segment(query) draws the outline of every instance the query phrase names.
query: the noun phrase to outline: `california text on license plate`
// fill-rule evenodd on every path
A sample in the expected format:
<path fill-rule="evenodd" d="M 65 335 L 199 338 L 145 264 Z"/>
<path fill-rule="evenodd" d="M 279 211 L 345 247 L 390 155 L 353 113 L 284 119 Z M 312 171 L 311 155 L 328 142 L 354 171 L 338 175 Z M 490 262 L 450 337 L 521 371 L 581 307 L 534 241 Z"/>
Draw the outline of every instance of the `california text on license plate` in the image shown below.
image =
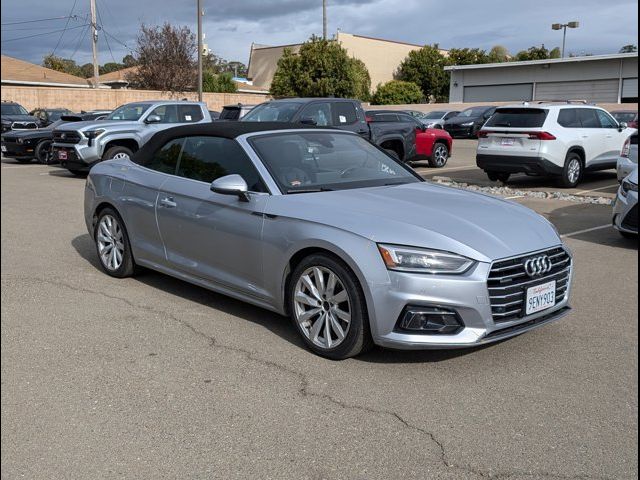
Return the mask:
<path fill-rule="evenodd" d="M 63 150 L 59 150 L 58 153 L 58 159 L 61 160 L 67 160 L 67 152 Z"/>
<path fill-rule="evenodd" d="M 556 305 L 556 281 L 554 281 L 528 288 L 526 298 L 526 315 L 530 315 L 547 309 Z"/>
<path fill-rule="evenodd" d="M 513 138 L 502 138 L 501 144 L 504 146 L 513 146 L 515 143 L 515 139 Z"/>

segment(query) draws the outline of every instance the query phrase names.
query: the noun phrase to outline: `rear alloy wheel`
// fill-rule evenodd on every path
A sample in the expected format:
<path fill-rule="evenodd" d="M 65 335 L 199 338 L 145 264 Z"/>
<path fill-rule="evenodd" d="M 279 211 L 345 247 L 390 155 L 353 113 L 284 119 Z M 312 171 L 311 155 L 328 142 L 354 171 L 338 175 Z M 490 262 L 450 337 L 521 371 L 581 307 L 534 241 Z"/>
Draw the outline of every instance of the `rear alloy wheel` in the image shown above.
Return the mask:
<path fill-rule="evenodd" d="M 127 232 L 121 218 L 115 211 L 110 208 L 104 208 L 99 215 L 94 232 L 94 238 L 100 263 L 102 268 L 108 275 L 119 278 L 124 278 L 133 275 L 135 268 Z"/>
<path fill-rule="evenodd" d="M 581 181 L 583 173 L 583 167 L 582 158 L 576 153 L 568 153 L 560 180 L 563 187 L 568 188 L 575 188 Z"/>
<path fill-rule="evenodd" d="M 289 290 L 289 306 L 292 318 L 308 347 L 319 355 L 338 360 L 356 356 L 369 348 L 372 344 L 365 301 L 356 276 L 344 265 L 330 256 L 322 254 L 316 254 L 308 257 L 301 262 L 292 273 Z"/>
<path fill-rule="evenodd" d="M 39 163 L 47 165 L 53 163 L 52 140 L 43 140 L 36 145 L 35 152 L 35 156 Z"/>
<path fill-rule="evenodd" d="M 430 167 L 435 168 L 440 168 L 444 167 L 447 163 L 449 156 L 449 150 L 446 144 L 440 143 L 436 143 L 433 148 L 432 155 L 429 162 Z"/>

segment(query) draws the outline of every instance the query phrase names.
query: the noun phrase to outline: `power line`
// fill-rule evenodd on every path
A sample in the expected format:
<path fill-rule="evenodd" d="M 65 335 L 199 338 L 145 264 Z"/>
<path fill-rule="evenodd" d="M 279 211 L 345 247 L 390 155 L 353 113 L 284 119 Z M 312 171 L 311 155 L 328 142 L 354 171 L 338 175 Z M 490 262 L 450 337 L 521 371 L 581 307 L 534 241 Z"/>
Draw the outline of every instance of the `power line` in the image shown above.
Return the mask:
<path fill-rule="evenodd" d="M 111 34 L 102 27 L 102 29 L 103 33 L 104 33 L 116 42 L 127 49 L 129 52 L 133 53 L 134 51 L 133 49 L 129 47 L 129 46 L 118 39 Z"/>
<path fill-rule="evenodd" d="M 91 24 L 90 23 L 85 25 L 85 27 L 81 32 L 77 43 L 74 51 L 70 58 L 72 60 L 78 51 L 82 42 L 86 36 L 87 33 Z"/>
<path fill-rule="evenodd" d="M 30 23 L 42 22 L 46 21 L 59 20 L 63 20 L 69 18 L 69 16 L 63 16 L 59 17 L 54 17 L 42 19 L 32 20 L 14 22 L 10 22 L 2 23 L 0 25 L 4 26 L 7 25 L 14 25 Z M 73 16 L 76 17 L 78 16 Z"/>
<path fill-rule="evenodd" d="M 96 0 L 96 9 L 99 23 L 102 30 L 104 31 L 104 27 L 100 12 L 99 4 Z M 114 56 L 111 48 L 109 43 L 108 36 L 105 35 L 104 38 L 112 59 L 113 63 L 117 63 Z"/>
<path fill-rule="evenodd" d="M 48 32 L 37 34 L 27 36 L 19 37 L 8 39 L 3 39 L 2 38 L 1 43 L 6 43 L 14 41 L 22 40 L 41 36 L 50 35 L 55 33 L 59 33 L 64 31 L 66 29 L 58 29 L 60 30 L 56 30 Z M 86 24 L 68 28 L 67 30 L 71 30 L 81 28 L 85 26 L 86 26 Z"/>
<path fill-rule="evenodd" d="M 76 6 L 78 0 L 74 0 L 74 2 L 68 17 L 63 31 L 60 36 L 56 45 L 53 50 L 52 54 L 51 55 L 53 56 L 57 50 L 63 37 L 66 32 L 69 25 L 69 23 L 73 15 L 73 12 Z"/>

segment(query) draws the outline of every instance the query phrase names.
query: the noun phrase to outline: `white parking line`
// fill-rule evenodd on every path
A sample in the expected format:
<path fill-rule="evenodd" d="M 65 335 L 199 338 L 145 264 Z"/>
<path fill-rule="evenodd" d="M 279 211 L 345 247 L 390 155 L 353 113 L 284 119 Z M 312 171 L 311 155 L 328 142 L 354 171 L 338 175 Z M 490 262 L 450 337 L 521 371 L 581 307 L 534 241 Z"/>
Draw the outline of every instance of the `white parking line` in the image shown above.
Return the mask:
<path fill-rule="evenodd" d="M 46 167 L 46 165 L 19 165 L 21 166 L 15 165 L 11 165 L 13 166 L 2 166 L 1 169 L 26 169 L 38 167 Z"/>
<path fill-rule="evenodd" d="M 505 197 L 505 200 L 511 200 L 520 198 L 524 198 L 526 196 L 522 195 L 515 195 L 517 196 Z"/>
<path fill-rule="evenodd" d="M 605 229 L 609 228 L 613 228 L 611 224 L 606 224 L 608 225 L 604 225 L 587 229 L 582 230 L 565 234 L 561 236 L 562 238 L 575 236 L 578 235 L 591 232 Z"/>
<path fill-rule="evenodd" d="M 614 184 L 614 185 L 607 186 L 589 190 L 585 190 L 577 192 L 575 195 L 579 195 L 592 192 L 595 192 L 608 189 L 615 187 L 617 189 L 619 185 L 618 184 Z"/>

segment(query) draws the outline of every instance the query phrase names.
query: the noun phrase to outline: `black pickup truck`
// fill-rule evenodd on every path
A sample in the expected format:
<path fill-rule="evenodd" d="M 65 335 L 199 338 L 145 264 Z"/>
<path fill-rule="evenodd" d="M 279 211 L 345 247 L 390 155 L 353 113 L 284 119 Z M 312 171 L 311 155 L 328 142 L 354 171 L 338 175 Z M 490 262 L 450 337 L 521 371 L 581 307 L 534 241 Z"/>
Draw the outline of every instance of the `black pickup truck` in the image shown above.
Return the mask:
<path fill-rule="evenodd" d="M 355 132 L 371 141 L 402 161 L 416 157 L 416 133 L 415 128 L 412 124 L 395 122 L 383 122 L 369 123 L 360 102 L 356 100 L 333 98 L 289 98 L 270 101 L 259 105 L 252 109 L 241 121 L 246 122 L 285 122 L 336 128 Z"/>

